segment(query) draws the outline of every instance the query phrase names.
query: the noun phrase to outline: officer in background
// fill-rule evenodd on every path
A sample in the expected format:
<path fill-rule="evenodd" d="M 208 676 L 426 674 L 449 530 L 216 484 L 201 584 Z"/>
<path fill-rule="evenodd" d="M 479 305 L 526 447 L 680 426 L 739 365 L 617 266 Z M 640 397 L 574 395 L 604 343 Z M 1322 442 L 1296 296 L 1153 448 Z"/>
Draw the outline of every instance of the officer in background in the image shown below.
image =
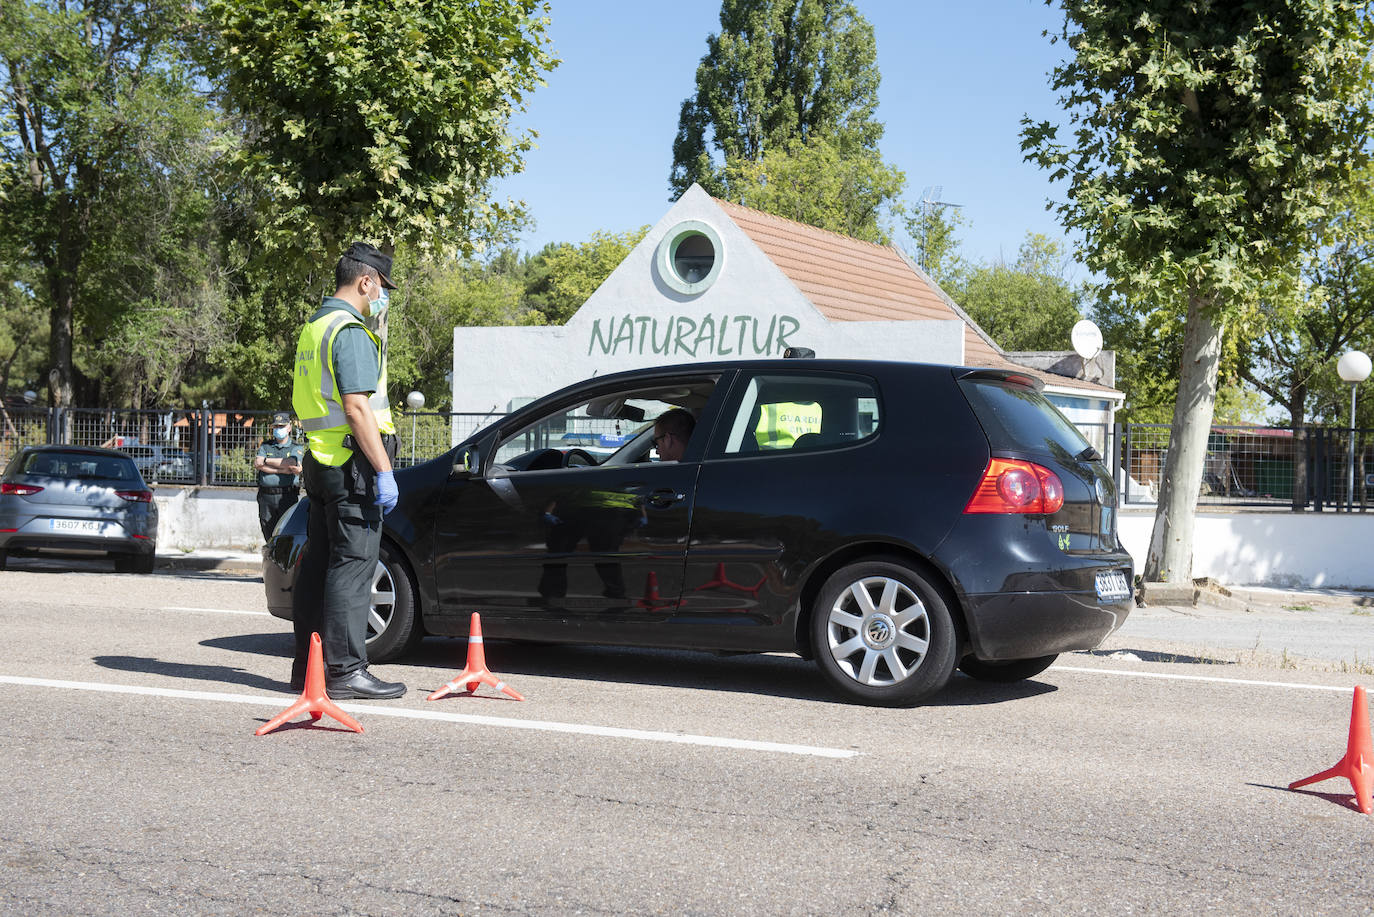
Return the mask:
<path fill-rule="evenodd" d="M 279 412 L 272 416 L 271 436 L 263 442 L 255 456 L 254 467 L 257 472 L 259 517 L 264 539 L 269 538 L 282 514 L 298 501 L 301 467 L 305 447 L 292 441 L 293 427 L 289 413 Z"/>
<path fill-rule="evenodd" d="M 392 469 L 396 446 L 395 431 L 386 394 L 386 354 L 382 340 L 368 328 L 363 319 L 381 317 L 388 304 L 392 258 L 367 243 L 353 242 L 335 268 L 336 290 L 307 321 L 298 339 L 293 386 L 293 407 L 308 438 L 302 477 L 310 502 L 306 544 L 293 592 L 295 648 L 291 687 L 303 687 L 312 631 L 320 633 L 326 667 L 326 690 L 331 698 L 396 698 L 406 693 L 404 684 L 384 682 L 368 672 L 366 639 L 372 584 L 379 552 L 383 514 L 395 507 L 399 497 Z"/>

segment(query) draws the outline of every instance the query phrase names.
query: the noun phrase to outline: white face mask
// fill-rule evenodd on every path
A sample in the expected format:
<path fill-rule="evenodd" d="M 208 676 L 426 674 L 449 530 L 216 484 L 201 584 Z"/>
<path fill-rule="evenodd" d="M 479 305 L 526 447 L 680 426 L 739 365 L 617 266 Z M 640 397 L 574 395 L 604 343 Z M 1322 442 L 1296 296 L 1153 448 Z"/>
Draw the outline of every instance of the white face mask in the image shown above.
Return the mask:
<path fill-rule="evenodd" d="M 389 304 L 389 294 L 387 290 L 379 285 L 380 295 L 375 299 L 369 300 L 369 316 L 374 318 L 379 316 L 385 311 Z"/>
<path fill-rule="evenodd" d="M 274 438 L 279 442 L 285 442 L 290 438 L 291 432 L 291 427 L 280 427 L 278 428 L 274 428 L 273 433 Z"/>

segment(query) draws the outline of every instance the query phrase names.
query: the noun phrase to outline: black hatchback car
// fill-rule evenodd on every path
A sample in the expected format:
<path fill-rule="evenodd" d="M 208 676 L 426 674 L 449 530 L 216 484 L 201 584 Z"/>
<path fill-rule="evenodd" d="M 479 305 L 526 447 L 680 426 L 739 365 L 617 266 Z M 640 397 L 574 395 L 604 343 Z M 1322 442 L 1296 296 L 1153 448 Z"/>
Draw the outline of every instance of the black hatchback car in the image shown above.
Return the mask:
<path fill-rule="evenodd" d="M 957 666 L 975 678 L 1011 682 L 1039 674 L 1062 652 L 1092 648 L 1123 623 L 1132 606 L 1132 562 L 1117 540 L 1116 487 L 1095 448 L 1044 398 L 1038 380 L 1018 372 L 939 365 L 832 360 L 774 360 L 653 368 L 597 378 L 564 389 L 508 415 L 434 461 L 396 472 L 401 502 L 387 518 L 373 597 L 368 653 L 374 662 L 397 658 L 426 634 L 466 636 L 472 611 L 481 613 L 485 637 L 735 652 L 791 651 L 815 660 L 830 683 L 850 700 L 879 705 L 912 705 L 943 688 Z M 309 506 L 304 499 L 282 521 L 264 549 L 267 601 L 273 614 L 287 619 Z M 661 461 L 654 447 L 654 418 L 679 407 L 696 419 L 681 460 Z"/>

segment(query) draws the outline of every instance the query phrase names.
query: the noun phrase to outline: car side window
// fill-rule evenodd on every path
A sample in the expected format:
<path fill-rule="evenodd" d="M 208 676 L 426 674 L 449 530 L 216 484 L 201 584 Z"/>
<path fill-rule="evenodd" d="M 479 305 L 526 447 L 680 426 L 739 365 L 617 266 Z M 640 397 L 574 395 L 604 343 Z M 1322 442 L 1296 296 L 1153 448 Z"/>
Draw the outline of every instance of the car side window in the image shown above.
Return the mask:
<path fill-rule="evenodd" d="M 707 402 L 718 381 L 716 377 L 643 386 L 634 389 L 601 394 L 561 407 L 538 418 L 501 439 L 495 448 L 494 463 L 512 471 L 536 471 L 581 465 L 620 464 L 654 460 L 658 457 L 652 443 L 655 419 L 670 411 L 681 409 L 696 417 Z"/>
<path fill-rule="evenodd" d="M 865 440 L 877 434 L 881 423 L 880 401 L 874 382 L 863 377 L 816 375 L 760 375 L 749 380 L 730 425 L 723 450 L 724 455 L 763 453 L 785 453 L 846 447 Z"/>

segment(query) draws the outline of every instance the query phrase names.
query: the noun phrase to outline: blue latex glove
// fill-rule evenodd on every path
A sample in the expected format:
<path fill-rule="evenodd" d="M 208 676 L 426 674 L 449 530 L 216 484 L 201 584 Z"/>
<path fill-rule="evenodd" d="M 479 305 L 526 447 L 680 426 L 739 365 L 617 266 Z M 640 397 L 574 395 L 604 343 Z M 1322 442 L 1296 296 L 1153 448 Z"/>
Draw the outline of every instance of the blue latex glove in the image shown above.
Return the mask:
<path fill-rule="evenodd" d="M 385 471 L 376 473 L 376 497 L 375 504 L 382 507 L 384 515 L 390 512 L 397 504 L 399 497 L 399 492 L 392 471 Z"/>

